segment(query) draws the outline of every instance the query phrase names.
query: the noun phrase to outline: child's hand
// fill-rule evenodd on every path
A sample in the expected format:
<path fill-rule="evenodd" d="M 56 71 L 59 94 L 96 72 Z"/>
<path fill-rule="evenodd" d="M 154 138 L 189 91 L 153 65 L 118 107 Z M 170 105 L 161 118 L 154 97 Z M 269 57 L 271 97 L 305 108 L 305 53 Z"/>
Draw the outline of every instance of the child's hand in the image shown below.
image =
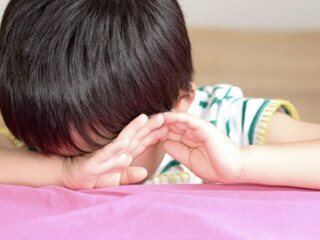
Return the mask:
<path fill-rule="evenodd" d="M 170 112 L 164 114 L 165 124 L 169 131 L 166 139 L 164 143 L 164 148 L 166 152 L 190 169 L 194 173 L 201 178 L 209 182 L 213 182 L 232 183 L 236 181 L 239 176 L 241 170 L 242 164 L 240 156 L 240 149 L 233 144 L 229 138 L 222 133 L 212 124 L 202 119 L 188 114 Z"/>
<path fill-rule="evenodd" d="M 138 183 L 143 180 L 147 175 L 147 169 L 140 167 L 136 167 L 130 166 L 133 159 L 141 153 L 148 147 L 156 143 L 167 133 L 167 129 L 161 127 L 164 121 L 163 115 L 159 114 L 148 119 L 147 115 L 141 115 L 132 121 L 129 125 L 124 128 L 117 138 L 105 147 L 90 154 L 85 155 L 72 158 L 67 158 L 63 164 L 61 177 L 63 185 L 72 189 L 87 189 Z"/>

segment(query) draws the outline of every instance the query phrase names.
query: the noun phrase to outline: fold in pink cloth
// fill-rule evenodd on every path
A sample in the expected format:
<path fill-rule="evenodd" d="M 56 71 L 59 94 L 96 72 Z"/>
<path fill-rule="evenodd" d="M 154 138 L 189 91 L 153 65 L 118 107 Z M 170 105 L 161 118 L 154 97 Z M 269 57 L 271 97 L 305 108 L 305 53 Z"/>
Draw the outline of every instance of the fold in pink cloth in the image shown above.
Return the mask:
<path fill-rule="evenodd" d="M 320 239 L 320 192 L 297 189 L 250 186 L 227 186 L 206 184 L 208 185 L 148 185 L 124 186 L 104 189 L 85 191 L 73 191 L 57 187 L 34 188 L 17 186 L 0 185 L 0 239 L 44 239 L 48 240 L 55 239 L 92 239 L 96 240 L 105 239 L 127 239 L 131 240 L 156 239 L 233 239 L 272 239 Z"/>

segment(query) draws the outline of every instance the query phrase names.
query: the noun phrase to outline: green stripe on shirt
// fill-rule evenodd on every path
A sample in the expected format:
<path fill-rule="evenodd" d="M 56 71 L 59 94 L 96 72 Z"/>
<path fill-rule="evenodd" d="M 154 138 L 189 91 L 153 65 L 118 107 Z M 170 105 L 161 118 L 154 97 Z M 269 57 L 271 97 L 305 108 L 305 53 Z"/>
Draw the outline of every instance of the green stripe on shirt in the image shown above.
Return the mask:
<path fill-rule="evenodd" d="M 252 145 L 254 141 L 254 137 L 256 126 L 258 123 L 261 115 L 265 109 L 268 104 L 269 104 L 271 100 L 270 99 L 266 99 L 268 100 L 265 100 L 256 113 L 252 121 L 248 135 L 249 139 L 249 144 Z"/>
<path fill-rule="evenodd" d="M 242 112 L 242 131 L 243 133 L 245 120 L 246 114 L 247 104 L 249 100 L 248 98 L 247 101 L 246 99 L 243 103 Z"/>
<path fill-rule="evenodd" d="M 199 106 L 203 108 L 206 108 L 208 106 L 208 102 L 202 101 L 200 101 Z"/>
<path fill-rule="evenodd" d="M 160 174 L 162 174 L 166 172 L 171 168 L 175 166 L 180 165 L 180 164 L 181 163 L 176 160 L 172 160 L 171 162 L 166 165 L 163 169 Z"/>
<path fill-rule="evenodd" d="M 217 126 L 217 121 L 216 120 L 212 120 L 209 122 L 215 126 Z"/>
<path fill-rule="evenodd" d="M 233 87 L 229 87 L 228 91 L 226 92 L 224 96 L 220 99 L 216 97 L 217 98 L 214 98 L 210 105 L 211 106 L 215 104 L 218 104 L 224 99 L 228 100 L 234 97 L 230 96 L 229 95 L 229 94 L 231 91 Z"/>
<path fill-rule="evenodd" d="M 226 133 L 229 138 L 230 136 L 230 121 L 229 119 L 226 123 Z"/>
<path fill-rule="evenodd" d="M 222 101 L 218 98 L 214 98 L 210 105 L 211 106 L 215 104 L 217 104 L 221 102 Z"/>
<path fill-rule="evenodd" d="M 221 99 L 227 99 L 227 100 L 232 98 L 232 96 L 229 96 L 229 94 L 231 91 L 233 87 L 229 87 L 228 91 L 227 92 L 223 98 Z"/>

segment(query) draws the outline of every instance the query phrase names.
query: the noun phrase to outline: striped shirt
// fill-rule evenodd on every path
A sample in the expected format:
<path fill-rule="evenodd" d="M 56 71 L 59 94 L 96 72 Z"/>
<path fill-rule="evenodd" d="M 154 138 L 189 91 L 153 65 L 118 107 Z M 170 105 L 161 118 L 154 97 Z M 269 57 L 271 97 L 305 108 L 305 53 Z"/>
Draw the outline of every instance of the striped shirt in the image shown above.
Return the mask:
<path fill-rule="evenodd" d="M 276 111 L 280 111 L 284 112 L 298 120 L 298 114 L 294 106 L 288 101 L 277 99 L 245 98 L 240 88 L 229 85 L 217 85 L 215 86 L 204 86 L 197 89 L 195 99 L 189 109 L 188 113 L 206 120 L 214 125 L 221 131 L 227 135 L 237 146 L 241 147 L 256 144 L 264 144 L 266 140 L 266 135 L 270 121 Z M 181 183 L 202 183 L 203 181 L 192 173 L 191 171 L 167 154 L 151 179 L 146 182 L 146 184 Z"/>

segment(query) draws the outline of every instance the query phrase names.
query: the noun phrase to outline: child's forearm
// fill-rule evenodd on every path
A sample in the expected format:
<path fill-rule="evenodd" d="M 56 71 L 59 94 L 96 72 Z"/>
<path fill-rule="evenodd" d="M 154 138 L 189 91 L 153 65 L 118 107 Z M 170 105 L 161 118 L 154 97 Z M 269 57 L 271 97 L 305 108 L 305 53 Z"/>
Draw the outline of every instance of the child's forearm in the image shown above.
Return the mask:
<path fill-rule="evenodd" d="M 273 145 L 256 145 L 247 147 L 242 149 L 243 167 L 238 182 L 245 183 L 250 183 L 272 185 L 292 186 L 297 187 L 320 189 L 320 140 L 315 140 L 315 141 L 296 143 Z"/>
<path fill-rule="evenodd" d="M 60 175 L 63 162 L 63 158 L 58 156 L 48 156 L 38 153 L 32 152 L 13 149 L 0 148 L 0 184 L 4 184 L 25 185 L 29 186 L 36 187 L 51 185 L 57 185 L 61 186 L 62 184 Z"/>

